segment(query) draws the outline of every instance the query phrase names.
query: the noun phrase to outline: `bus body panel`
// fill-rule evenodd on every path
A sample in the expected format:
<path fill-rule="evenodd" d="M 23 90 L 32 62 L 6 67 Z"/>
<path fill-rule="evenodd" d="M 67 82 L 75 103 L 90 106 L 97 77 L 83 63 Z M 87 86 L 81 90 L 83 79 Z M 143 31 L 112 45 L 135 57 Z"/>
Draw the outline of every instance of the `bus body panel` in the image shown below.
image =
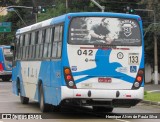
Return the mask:
<path fill-rule="evenodd" d="M 19 78 L 20 82 L 21 91 L 21 95 L 24 96 L 28 97 L 37 101 L 39 101 L 39 95 L 38 86 L 38 82 L 40 81 L 42 82 L 45 96 L 45 101 L 50 104 L 57 105 L 61 98 L 60 99 L 61 94 L 60 90 L 61 80 L 61 72 L 59 67 L 61 67 L 61 61 L 57 60 L 58 61 L 43 61 L 45 62 L 39 61 L 27 61 L 17 62 L 17 68 L 20 69 L 19 72 L 15 72 L 17 71 L 17 69 L 13 69 L 16 71 L 12 71 L 16 74 L 13 75 L 18 77 L 13 77 L 11 78 L 16 79 Z M 14 80 L 13 83 L 13 92 L 17 95 L 18 95 L 17 90 L 17 85 L 16 80 Z"/>

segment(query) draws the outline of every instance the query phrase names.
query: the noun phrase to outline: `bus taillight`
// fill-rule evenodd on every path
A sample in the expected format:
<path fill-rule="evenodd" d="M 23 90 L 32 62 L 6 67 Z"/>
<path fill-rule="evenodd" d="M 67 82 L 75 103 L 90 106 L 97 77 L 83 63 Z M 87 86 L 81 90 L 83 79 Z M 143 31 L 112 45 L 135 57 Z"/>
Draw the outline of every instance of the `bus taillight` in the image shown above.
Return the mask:
<path fill-rule="evenodd" d="M 136 77 L 135 81 L 132 87 L 132 89 L 138 89 L 141 85 L 144 78 L 144 69 L 139 69 L 139 70 Z"/>
<path fill-rule="evenodd" d="M 71 75 L 67 75 L 66 78 L 68 80 L 72 80 L 72 76 Z"/>
<path fill-rule="evenodd" d="M 138 73 L 139 75 L 143 75 L 144 74 L 143 70 L 139 70 Z"/>
<path fill-rule="evenodd" d="M 139 82 L 142 82 L 142 76 L 137 76 L 136 80 Z"/>
<path fill-rule="evenodd" d="M 65 81 L 68 87 L 70 88 L 74 88 L 75 90 L 76 86 L 72 75 L 70 68 L 66 67 L 64 69 L 64 75 Z"/>
<path fill-rule="evenodd" d="M 66 75 L 69 74 L 71 74 L 70 69 L 66 68 L 64 71 Z"/>
<path fill-rule="evenodd" d="M 3 71 L 4 70 L 3 67 L 2 63 L 0 63 L 0 71 Z"/>

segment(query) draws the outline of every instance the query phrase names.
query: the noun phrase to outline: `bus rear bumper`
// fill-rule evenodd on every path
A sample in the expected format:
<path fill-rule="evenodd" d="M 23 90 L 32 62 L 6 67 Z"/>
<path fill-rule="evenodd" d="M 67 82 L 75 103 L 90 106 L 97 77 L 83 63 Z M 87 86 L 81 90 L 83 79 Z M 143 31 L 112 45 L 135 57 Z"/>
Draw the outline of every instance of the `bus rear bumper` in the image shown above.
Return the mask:
<path fill-rule="evenodd" d="M 0 71 L 0 76 L 6 76 L 10 75 L 11 76 L 12 75 L 12 71 Z"/>
<path fill-rule="evenodd" d="M 83 106 L 105 106 L 122 107 L 129 107 L 134 106 L 142 100 L 144 96 L 144 87 L 141 87 L 137 90 L 109 90 L 91 89 L 70 89 L 66 87 L 62 86 L 62 100 L 70 101 L 74 103 L 76 103 Z"/>

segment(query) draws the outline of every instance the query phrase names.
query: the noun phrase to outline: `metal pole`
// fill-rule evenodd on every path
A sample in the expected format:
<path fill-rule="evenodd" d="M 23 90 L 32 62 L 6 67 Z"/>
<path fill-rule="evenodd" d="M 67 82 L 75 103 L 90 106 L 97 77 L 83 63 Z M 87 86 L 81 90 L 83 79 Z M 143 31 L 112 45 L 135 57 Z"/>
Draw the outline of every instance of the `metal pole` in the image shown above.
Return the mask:
<path fill-rule="evenodd" d="M 156 19 L 155 10 L 153 11 L 154 17 L 154 84 L 158 84 L 158 58 L 157 55 L 158 57 L 157 44 L 157 36 L 155 31 Z"/>
<path fill-rule="evenodd" d="M 23 6 L 9 6 L 8 5 L 7 10 L 16 8 L 20 8 L 29 9 L 33 10 L 33 7 Z M 39 14 L 35 13 L 35 20 L 37 24 L 38 19 L 38 15 Z M 15 10 L 14 10 L 16 13 L 20 18 L 23 22 L 25 24 L 26 26 L 26 24 L 20 16 L 21 15 L 17 14 L 18 12 Z"/>
<path fill-rule="evenodd" d="M 21 20 L 26 27 L 27 25 L 22 18 L 19 13 L 15 10 L 14 11 L 18 16 Z"/>
<path fill-rule="evenodd" d="M 38 20 L 38 13 L 35 13 L 35 21 L 37 24 Z"/>
<path fill-rule="evenodd" d="M 27 25 L 24 21 L 21 16 L 18 12 L 19 11 L 14 10 L 14 8 L 7 8 L 7 11 L 10 12 L 14 11 L 21 20 L 26 27 Z"/>
<path fill-rule="evenodd" d="M 68 9 L 68 0 L 66 0 L 66 9 Z"/>
<path fill-rule="evenodd" d="M 91 0 L 91 2 L 92 2 L 98 7 L 102 10 L 103 13 L 105 9 L 105 6 L 102 6 L 94 0 Z"/>

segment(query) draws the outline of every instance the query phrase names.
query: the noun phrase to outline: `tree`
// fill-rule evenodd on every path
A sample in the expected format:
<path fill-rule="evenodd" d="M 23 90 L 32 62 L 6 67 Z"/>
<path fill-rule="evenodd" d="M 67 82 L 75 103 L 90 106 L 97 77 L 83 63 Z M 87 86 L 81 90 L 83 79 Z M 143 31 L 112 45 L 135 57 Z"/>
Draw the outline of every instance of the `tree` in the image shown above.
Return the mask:
<path fill-rule="evenodd" d="M 144 41 L 145 39 L 145 59 L 146 63 L 148 63 L 152 65 L 153 68 L 154 62 L 154 41 L 153 36 L 155 32 L 156 34 L 157 38 L 159 41 L 160 37 L 160 23 L 157 22 L 159 22 L 160 20 L 160 2 L 159 4 L 158 0 L 142 0 L 142 5 L 145 5 L 145 9 L 152 10 L 154 10 L 155 14 L 156 21 L 157 23 L 155 23 L 154 22 L 154 13 L 152 12 L 147 12 L 146 11 L 145 16 L 146 17 L 142 16 L 142 20 L 144 21 L 144 28 L 145 36 Z M 160 60 L 160 54 L 159 52 L 158 55 L 158 60 Z M 160 42 L 158 41 L 158 46 L 159 47 L 160 46 Z M 158 53 L 159 51 L 160 53 L 160 49 L 158 48 Z M 158 62 L 158 65 L 160 65 L 160 62 Z M 159 69 L 160 71 L 160 66 Z"/>
<path fill-rule="evenodd" d="M 5 16 L 0 16 L 0 22 L 12 22 L 12 31 L 7 33 L 0 33 L 0 45 L 9 45 L 12 40 L 14 39 L 14 35 L 15 35 L 17 29 L 25 26 L 15 12 L 10 12 Z M 29 13 L 31 13 L 31 11 L 27 11 L 23 9 L 14 9 L 19 12 L 20 16 L 25 20 L 27 20 L 26 23 L 30 23 L 28 25 L 32 23 L 33 23 L 33 17 L 30 16 L 33 16 Z M 12 2 L 13 5 L 17 5 L 21 6 L 19 5 L 25 6 L 26 4 L 28 5 L 32 5 L 32 3 L 28 3 L 32 1 L 30 0 L 20 0 L 16 2 L 13 3 L 12 1 L 16 1 L 14 0 L 9 0 L 7 1 L 11 1 L 10 3 Z"/>
<path fill-rule="evenodd" d="M 4 6 L 3 7 L 15 4 L 16 1 L 14 0 L 0 0 L 0 6 Z"/>

